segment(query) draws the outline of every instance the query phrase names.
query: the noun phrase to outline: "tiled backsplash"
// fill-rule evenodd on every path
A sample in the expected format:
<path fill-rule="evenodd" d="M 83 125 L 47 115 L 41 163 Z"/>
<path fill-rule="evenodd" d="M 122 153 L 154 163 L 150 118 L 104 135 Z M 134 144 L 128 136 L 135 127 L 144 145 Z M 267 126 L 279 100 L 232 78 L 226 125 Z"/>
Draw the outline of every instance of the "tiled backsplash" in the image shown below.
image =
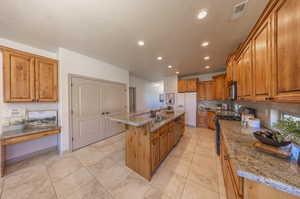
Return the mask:
<path fill-rule="evenodd" d="M 272 127 L 272 123 L 277 121 L 277 120 L 281 118 L 282 114 L 287 114 L 300 117 L 300 105 L 298 104 L 294 104 L 276 103 L 272 103 L 252 102 L 236 102 L 236 104 L 256 109 L 258 119 L 259 118 L 260 119 L 264 127 L 270 128 Z"/>
<path fill-rule="evenodd" d="M 217 100 L 210 100 L 206 101 L 198 101 L 198 109 L 205 108 L 216 109 L 218 106 L 218 104 L 228 104 L 228 105 L 232 104 L 232 101 L 224 100 L 225 101 Z"/>

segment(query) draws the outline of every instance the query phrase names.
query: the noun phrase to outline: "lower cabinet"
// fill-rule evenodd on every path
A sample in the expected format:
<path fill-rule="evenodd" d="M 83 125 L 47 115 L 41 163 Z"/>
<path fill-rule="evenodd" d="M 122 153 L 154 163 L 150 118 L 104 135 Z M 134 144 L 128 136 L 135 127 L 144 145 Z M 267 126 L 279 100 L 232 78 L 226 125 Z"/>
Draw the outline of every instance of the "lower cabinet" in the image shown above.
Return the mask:
<path fill-rule="evenodd" d="M 161 138 L 157 137 L 152 140 L 151 141 L 151 169 L 153 173 L 158 166 L 159 166 L 160 162 L 160 139 Z"/>
<path fill-rule="evenodd" d="M 222 137 L 221 144 L 221 163 L 223 172 L 225 189 L 226 189 L 226 193 L 227 199 L 242 199 L 243 197 L 243 189 L 242 185 L 243 183 L 243 179 L 240 177 L 236 175 L 236 171 L 230 161 L 229 156 L 227 152 L 226 146 L 225 146 L 223 138 Z"/>
<path fill-rule="evenodd" d="M 278 190 L 261 183 L 256 182 L 251 180 L 245 179 L 237 175 L 237 171 L 234 164 L 232 164 L 225 145 L 224 142 L 223 135 L 221 138 L 221 152 L 220 156 L 222 169 L 223 172 L 224 182 L 227 199 L 284 199 L 295 199 L 300 197 L 294 196 L 284 192 Z"/>
<path fill-rule="evenodd" d="M 216 113 L 211 111 L 209 111 L 207 115 L 208 115 L 208 128 L 211 129 L 215 130 L 216 129 L 215 126 L 215 121 Z"/>
<path fill-rule="evenodd" d="M 169 147 L 168 144 L 168 131 L 167 131 L 163 130 L 165 131 L 160 132 L 160 138 L 159 136 L 160 142 L 160 158 L 161 160 L 165 159 L 166 155 L 167 157 Z"/>

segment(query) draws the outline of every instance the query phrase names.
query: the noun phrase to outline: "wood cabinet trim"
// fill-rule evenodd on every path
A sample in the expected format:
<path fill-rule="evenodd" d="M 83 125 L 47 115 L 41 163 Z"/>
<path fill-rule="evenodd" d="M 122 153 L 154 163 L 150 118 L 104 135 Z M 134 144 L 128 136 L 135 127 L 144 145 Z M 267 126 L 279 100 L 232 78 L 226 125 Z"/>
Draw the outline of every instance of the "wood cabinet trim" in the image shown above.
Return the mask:
<path fill-rule="evenodd" d="M 57 62 L 59 61 L 56 59 L 51 58 L 39 55 L 34 54 L 19 50 L 15 49 L 0 45 L 0 49 L 3 53 L 5 51 L 19 53 L 17 54 L 22 54 L 26 56 L 31 56 L 37 58 L 46 59 Z"/>

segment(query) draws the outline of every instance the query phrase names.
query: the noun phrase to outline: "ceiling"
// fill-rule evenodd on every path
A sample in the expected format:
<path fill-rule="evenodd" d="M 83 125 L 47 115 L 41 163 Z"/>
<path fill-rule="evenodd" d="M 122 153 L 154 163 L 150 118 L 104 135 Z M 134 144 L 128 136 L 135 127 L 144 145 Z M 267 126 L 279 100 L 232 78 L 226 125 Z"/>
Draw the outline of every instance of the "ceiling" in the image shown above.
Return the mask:
<path fill-rule="evenodd" d="M 0 37 L 20 42 L 54 52 L 60 47 L 66 48 L 104 61 L 126 69 L 138 76 L 150 80 L 160 80 L 163 76 L 175 75 L 175 70 L 179 71 L 180 75 L 199 74 L 221 71 L 225 69 L 226 56 L 244 40 L 269 0 L 249 0 L 245 14 L 236 20 L 231 20 L 234 5 L 243 0 L 53 0 L 49 1 L 33 0 L 1 0 L 0 13 Z M 197 20 L 197 12 L 203 8 L 208 8 L 208 16 L 202 20 Z M 201 47 L 202 41 L 209 41 L 210 45 L 205 48 Z M 141 47 L 136 44 L 140 40 L 145 40 L 145 46 Z M 212 59 L 204 62 L 203 57 L 209 55 Z M 155 59 L 159 56 L 163 56 L 162 62 Z M 173 65 L 176 69 L 168 69 L 167 65 Z M 210 70 L 205 69 L 206 64 L 211 66 Z"/>

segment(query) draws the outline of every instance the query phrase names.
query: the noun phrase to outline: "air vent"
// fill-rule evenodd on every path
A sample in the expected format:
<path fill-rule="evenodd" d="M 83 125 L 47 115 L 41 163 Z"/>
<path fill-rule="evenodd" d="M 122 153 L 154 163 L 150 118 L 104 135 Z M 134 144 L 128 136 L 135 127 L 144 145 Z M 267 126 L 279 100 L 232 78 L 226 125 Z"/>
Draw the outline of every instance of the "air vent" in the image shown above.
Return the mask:
<path fill-rule="evenodd" d="M 247 5 L 248 1 L 249 0 L 245 0 L 247 1 L 244 1 L 235 5 L 233 9 L 232 20 L 234 20 L 240 17 L 244 14 L 246 9 L 245 9 Z"/>

